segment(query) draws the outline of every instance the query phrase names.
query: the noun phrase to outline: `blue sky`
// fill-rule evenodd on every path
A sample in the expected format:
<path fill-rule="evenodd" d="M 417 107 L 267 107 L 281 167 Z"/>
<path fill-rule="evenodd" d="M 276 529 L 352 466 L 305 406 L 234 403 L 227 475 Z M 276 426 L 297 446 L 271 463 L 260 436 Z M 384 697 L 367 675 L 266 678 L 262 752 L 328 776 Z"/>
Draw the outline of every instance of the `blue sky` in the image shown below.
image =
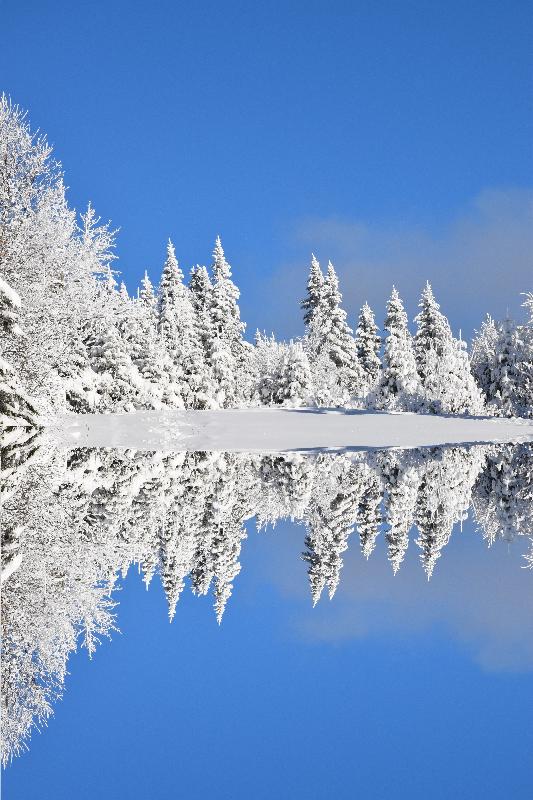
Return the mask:
<path fill-rule="evenodd" d="M 3 0 L 0 66 L 3 88 L 30 111 L 32 123 L 46 131 L 65 167 L 71 202 L 81 209 L 90 198 L 99 213 L 119 227 L 120 266 L 132 291 L 146 266 L 158 277 L 167 237 L 172 236 L 184 268 L 209 260 L 215 235 L 220 232 L 242 293 L 242 310 L 251 334 L 259 326 L 289 336 L 302 332 L 297 302 L 303 291 L 310 251 L 336 260 L 351 321 L 365 298 L 374 305 L 379 320 L 393 281 L 403 293 L 412 317 L 421 286 L 429 276 L 455 327 L 470 333 L 486 312 L 520 314 L 519 293 L 531 287 L 533 161 L 532 157 L 531 56 L 533 12 L 528 1 L 366 2 L 164 2 L 19 2 Z"/>

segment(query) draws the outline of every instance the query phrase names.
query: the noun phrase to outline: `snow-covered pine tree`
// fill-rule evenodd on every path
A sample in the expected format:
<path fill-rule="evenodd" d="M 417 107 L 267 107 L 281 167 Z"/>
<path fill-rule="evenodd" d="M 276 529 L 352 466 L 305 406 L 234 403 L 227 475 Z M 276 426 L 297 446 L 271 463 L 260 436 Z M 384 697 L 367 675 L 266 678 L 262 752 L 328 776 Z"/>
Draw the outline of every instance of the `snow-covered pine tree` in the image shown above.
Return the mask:
<path fill-rule="evenodd" d="M 490 389 L 490 402 L 497 410 L 498 414 L 506 416 L 520 416 L 531 414 L 531 394 L 527 404 L 527 398 L 522 397 L 526 382 L 526 378 L 528 370 L 525 355 L 525 343 L 523 335 L 523 330 L 507 317 L 497 327 L 498 332 L 495 343 L 495 357 L 491 373 L 492 381 Z"/>
<path fill-rule="evenodd" d="M 346 321 L 346 313 L 341 307 L 342 296 L 339 290 L 339 282 L 333 265 L 329 261 L 326 276 L 322 275 L 319 264 L 313 256 L 308 286 L 308 297 L 303 302 L 306 313 L 305 317 L 307 321 L 306 347 L 311 365 L 314 379 L 313 394 L 318 405 L 344 405 L 351 401 L 361 391 L 362 375 L 358 362 L 353 334 Z"/>
<path fill-rule="evenodd" d="M 211 295 L 211 335 L 209 359 L 217 388 L 217 401 L 220 406 L 228 407 L 249 402 L 252 390 L 252 372 L 251 368 L 252 348 L 243 338 L 245 325 L 240 319 L 240 312 L 238 302 L 240 292 L 231 277 L 231 268 L 225 257 L 220 237 L 217 237 L 213 254 L 213 285 Z"/>
<path fill-rule="evenodd" d="M 180 362 L 181 350 L 181 343 L 178 339 L 177 328 L 177 313 L 176 308 L 181 294 L 180 287 L 183 282 L 183 274 L 179 266 L 171 239 L 167 245 L 167 256 L 163 267 L 158 290 L 158 334 L 163 344 L 164 354 L 164 368 L 166 375 L 166 388 L 163 399 L 165 403 L 171 406 L 181 408 L 185 408 L 187 391 L 184 385 L 184 370 Z"/>
<path fill-rule="evenodd" d="M 420 311 L 415 318 L 417 329 L 414 339 L 415 354 L 417 362 L 417 370 L 424 385 L 428 375 L 426 360 L 426 354 L 431 351 L 435 352 L 438 357 L 445 357 L 446 345 L 452 334 L 448 320 L 440 310 L 440 306 L 435 299 L 431 285 L 427 282 L 423 290 L 419 304 Z"/>
<path fill-rule="evenodd" d="M 281 370 L 281 366 L 287 347 L 284 342 L 278 342 L 273 333 L 269 336 L 257 330 L 254 339 L 255 343 L 252 362 L 252 369 L 254 376 L 254 398 L 258 405 L 273 405 L 277 403 L 278 379 Z"/>
<path fill-rule="evenodd" d="M 477 383 L 483 394 L 486 403 L 490 403 L 492 396 L 494 379 L 493 374 L 495 365 L 496 353 L 496 343 L 498 336 L 498 330 L 496 322 L 488 314 L 482 323 L 479 331 L 476 331 L 472 344 L 470 362 L 472 373 Z"/>
<path fill-rule="evenodd" d="M 457 340 L 453 337 L 448 320 L 441 312 L 428 282 L 422 293 L 419 305 L 421 310 L 415 319 L 418 327 L 414 340 L 416 362 L 424 397 L 424 408 L 431 413 L 470 414 L 483 413 L 484 407 L 482 396 L 470 369 L 470 364 L 465 344 L 461 339 Z"/>
<path fill-rule="evenodd" d="M 67 354 L 57 363 L 57 370 L 62 380 L 67 407 L 78 414 L 97 410 L 102 394 L 102 381 L 106 380 L 92 369 L 89 351 L 89 341 L 102 334 L 109 325 L 118 326 L 116 294 L 114 284 L 108 277 L 114 258 L 114 232 L 110 231 L 108 225 L 102 225 L 90 203 L 86 212 L 82 214 L 77 243 L 78 252 L 77 257 L 84 270 L 79 269 L 70 277 L 80 296 L 72 305 L 73 313 L 69 331 Z M 105 283 L 108 289 L 107 293 L 102 290 Z M 79 308 L 75 314 L 76 302 Z"/>
<path fill-rule="evenodd" d="M 119 410 L 132 411 L 143 406 L 144 400 L 144 388 L 142 379 L 130 356 L 128 343 L 123 332 L 127 329 L 130 301 L 123 298 L 117 290 L 117 283 L 109 266 L 97 288 L 97 295 L 102 311 L 98 316 L 87 322 L 84 342 L 89 360 L 90 367 L 98 375 L 95 386 L 96 398 L 94 410 L 107 413 Z"/>
<path fill-rule="evenodd" d="M 415 411 L 420 403 L 420 386 L 414 353 L 413 340 L 408 327 L 408 318 L 398 291 L 394 286 L 387 307 L 387 314 L 384 327 L 388 334 L 385 340 L 382 371 L 374 402 L 377 408 L 388 410 Z"/>
<path fill-rule="evenodd" d="M 359 364 L 362 370 L 362 394 L 371 396 L 379 382 L 381 366 L 380 356 L 381 338 L 378 333 L 378 328 L 375 322 L 374 313 L 366 301 L 360 311 L 355 337 L 356 352 Z"/>
<path fill-rule="evenodd" d="M 275 377 L 275 402 L 283 405 L 295 407 L 309 404 L 312 381 L 311 371 L 307 355 L 300 342 L 291 342 L 285 350 L 282 358 L 278 373 Z"/>
<path fill-rule="evenodd" d="M 519 401 L 523 411 L 523 415 L 527 417 L 533 417 L 533 293 L 527 291 L 523 305 L 527 309 L 528 315 L 528 319 L 520 328 L 523 345 L 522 350 L 523 356 L 520 368 L 521 375 L 519 395 Z"/>
<path fill-rule="evenodd" d="M 152 397 L 152 405 L 158 406 L 164 390 L 165 374 L 163 367 L 165 358 L 164 345 L 162 339 L 158 333 L 158 303 L 154 288 L 147 271 L 145 271 L 136 305 L 136 329 L 138 337 L 133 347 L 132 358 L 142 376 L 150 385 L 150 393 Z"/>
<path fill-rule="evenodd" d="M 154 320 L 157 320 L 157 300 L 153 284 L 146 270 L 141 281 L 141 288 L 138 293 L 138 298 L 152 313 Z"/>
<path fill-rule="evenodd" d="M 191 292 L 183 281 L 183 275 L 176 258 L 173 243 L 169 240 L 167 248 L 167 258 L 164 265 L 159 290 L 159 322 L 158 329 L 168 354 L 169 372 L 169 384 L 165 400 L 172 405 L 189 408 L 204 407 L 205 381 L 206 370 L 205 359 L 195 314 Z"/>
<path fill-rule="evenodd" d="M 197 408 L 215 408 L 217 404 L 215 399 L 216 387 L 210 358 L 211 354 L 213 328 L 211 318 L 212 297 L 213 287 L 206 267 L 198 265 L 191 270 L 189 285 L 190 294 L 195 316 L 195 324 L 203 355 L 203 369 L 200 379 L 200 385 L 197 391 Z"/>
<path fill-rule="evenodd" d="M 533 325 L 530 320 L 523 325 L 518 325 L 509 318 L 497 323 L 488 316 L 473 340 L 471 363 L 472 371 L 486 401 L 488 410 L 500 416 L 533 416 Z M 530 302 L 526 298 L 525 307 Z"/>
<path fill-rule="evenodd" d="M 200 337 L 204 351 L 207 357 L 211 335 L 211 315 L 212 295 L 213 287 L 206 267 L 198 265 L 191 270 L 189 285 L 191 293 L 191 298 L 196 315 L 197 323 L 200 333 Z"/>
<path fill-rule="evenodd" d="M 307 295 L 301 302 L 301 307 L 304 311 L 304 322 L 306 326 L 310 326 L 314 315 L 321 302 L 322 292 L 324 281 L 324 276 L 321 270 L 320 265 L 314 254 L 312 253 L 310 269 L 307 285 Z"/>
<path fill-rule="evenodd" d="M 327 331 L 323 349 L 327 351 L 329 357 L 337 369 L 339 386 L 342 392 L 350 398 L 360 393 L 364 376 L 357 357 L 356 344 L 353 333 L 346 320 L 347 315 L 341 305 L 342 295 L 339 289 L 339 282 L 333 265 L 330 260 L 324 281 L 323 288 L 324 299 L 327 310 Z"/>

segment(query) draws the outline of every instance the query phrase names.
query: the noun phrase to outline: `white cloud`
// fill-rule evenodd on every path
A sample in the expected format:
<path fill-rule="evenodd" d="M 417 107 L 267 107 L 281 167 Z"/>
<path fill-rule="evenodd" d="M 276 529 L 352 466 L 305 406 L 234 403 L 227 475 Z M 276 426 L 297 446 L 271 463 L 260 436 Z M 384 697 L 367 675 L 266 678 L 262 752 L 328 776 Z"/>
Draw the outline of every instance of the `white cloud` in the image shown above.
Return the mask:
<path fill-rule="evenodd" d="M 267 287 L 261 287 L 273 300 L 269 327 L 281 330 L 284 335 L 292 335 L 300 329 L 298 301 L 304 293 L 310 252 L 314 251 L 324 265 L 330 257 L 339 272 L 345 305 L 352 324 L 360 306 L 366 299 L 375 309 L 378 319 L 383 319 L 385 303 L 394 283 L 405 300 L 411 318 L 415 315 L 421 289 L 427 279 L 431 282 L 444 311 L 449 317 L 456 331 L 461 326 L 469 337 L 487 312 L 499 319 L 509 310 L 515 317 L 522 314 L 520 293 L 533 288 L 533 192 L 525 189 L 484 190 L 449 223 L 432 229 L 410 223 L 378 224 L 332 217 L 327 219 L 305 219 L 295 225 L 291 238 L 297 257 L 276 270 Z"/>

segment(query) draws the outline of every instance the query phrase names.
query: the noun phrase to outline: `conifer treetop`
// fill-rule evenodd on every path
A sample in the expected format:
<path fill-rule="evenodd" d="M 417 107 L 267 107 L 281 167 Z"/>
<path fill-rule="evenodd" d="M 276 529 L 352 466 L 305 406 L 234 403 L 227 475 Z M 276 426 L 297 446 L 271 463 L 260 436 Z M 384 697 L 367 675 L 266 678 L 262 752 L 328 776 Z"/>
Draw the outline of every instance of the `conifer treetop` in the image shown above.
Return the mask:
<path fill-rule="evenodd" d="M 311 323 L 314 313 L 319 306 L 321 301 L 325 279 L 319 263 L 314 254 L 312 254 L 309 275 L 307 285 L 307 296 L 301 302 L 301 306 L 304 311 L 304 322 L 307 326 Z"/>
<path fill-rule="evenodd" d="M 160 284 L 160 290 L 161 294 L 167 293 L 172 294 L 175 288 L 183 282 L 184 276 L 177 259 L 174 246 L 170 238 L 167 244 L 167 256 L 163 267 Z"/>
<path fill-rule="evenodd" d="M 217 236 L 213 253 L 213 275 L 216 283 L 222 280 L 231 278 L 231 265 L 227 262 L 221 241 L 220 236 Z"/>
<path fill-rule="evenodd" d="M 191 269 L 191 275 L 189 283 L 189 287 L 194 294 L 199 296 L 204 295 L 212 288 L 212 283 L 207 269 L 205 266 L 197 265 Z"/>

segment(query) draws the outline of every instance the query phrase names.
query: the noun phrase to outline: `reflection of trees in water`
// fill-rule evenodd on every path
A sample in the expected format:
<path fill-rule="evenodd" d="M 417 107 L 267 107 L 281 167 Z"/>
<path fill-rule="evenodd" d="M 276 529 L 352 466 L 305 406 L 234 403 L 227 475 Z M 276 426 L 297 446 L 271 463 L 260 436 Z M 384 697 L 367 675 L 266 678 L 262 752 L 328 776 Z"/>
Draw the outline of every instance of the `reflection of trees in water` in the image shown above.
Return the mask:
<path fill-rule="evenodd" d="M 305 552 L 313 604 L 326 588 L 331 599 L 338 587 L 343 558 L 351 534 L 357 531 L 363 556 L 370 557 L 381 529 L 385 532 L 388 558 L 395 574 L 400 569 L 414 525 L 423 568 L 429 578 L 456 524 L 465 520 L 471 505 L 479 528 L 488 543 L 525 534 L 533 540 L 533 447 L 525 445 L 456 447 L 319 456 L 210 453 L 150 453 L 127 450 L 74 450 L 67 455 L 39 448 L 34 438 L 2 452 L 2 630 L 3 640 L 2 685 L 4 760 L 22 748 L 34 725 L 47 721 L 53 701 L 61 696 L 69 654 L 81 643 L 92 655 L 99 639 L 113 630 L 112 593 L 120 574 L 125 575 L 131 564 L 138 564 L 147 585 L 159 572 L 172 618 L 187 579 L 194 594 L 205 595 L 212 588 L 217 619 L 221 620 L 240 568 L 239 558 L 247 519 L 256 516 L 258 528 L 285 518 L 301 521 L 306 527 Z"/>

